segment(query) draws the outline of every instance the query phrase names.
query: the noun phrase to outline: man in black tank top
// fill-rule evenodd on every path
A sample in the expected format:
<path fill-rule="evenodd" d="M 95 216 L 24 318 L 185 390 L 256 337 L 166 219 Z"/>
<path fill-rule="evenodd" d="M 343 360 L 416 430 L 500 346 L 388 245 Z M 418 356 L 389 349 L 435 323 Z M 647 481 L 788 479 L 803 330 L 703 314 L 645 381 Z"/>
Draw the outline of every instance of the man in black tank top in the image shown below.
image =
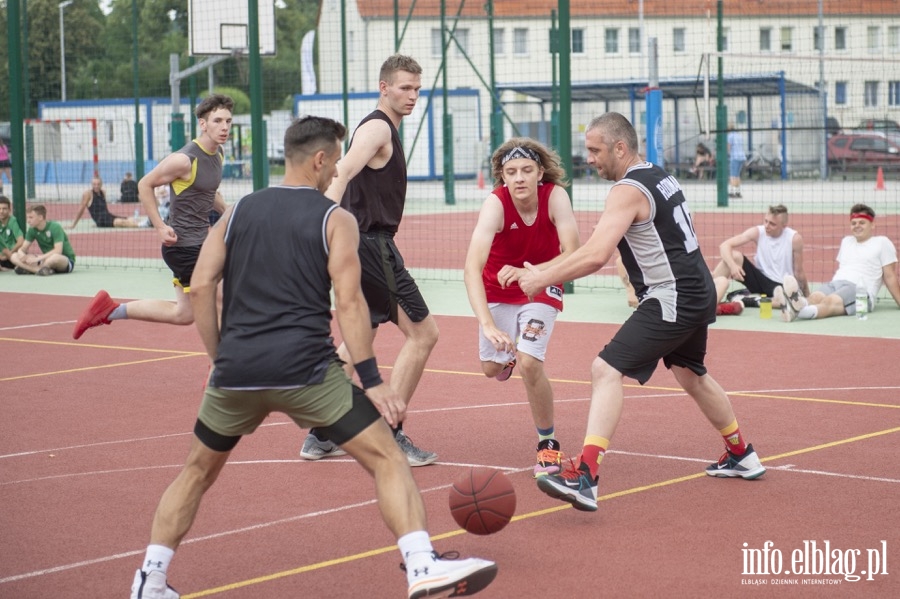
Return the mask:
<path fill-rule="evenodd" d="M 406 160 L 398 131 L 402 118 L 414 110 L 421 86 L 421 67 L 413 58 L 397 54 L 388 58 L 382 66 L 379 77 L 380 98 L 376 109 L 361 121 L 355 132 L 349 148 L 338 167 L 338 173 L 325 194 L 353 214 L 358 221 L 360 233 L 359 255 L 362 266 L 362 287 L 370 312 L 373 338 L 378 325 L 391 321 L 398 326 L 406 339 L 392 370 L 391 385 L 408 405 L 422 375 L 428 358 L 438 338 L 438 328 L 414 280 L 408 271 L 393 239 L 402 218 L 407 184 Z M 340 450 L 316 429 L 305 438 L 300 457 L 313 460 L 340 455 Z M 437 460 L 437 454 L 416 447 L 399 426 L 394 432 L 398 443 L 404 450 L 412 466 L 426 466 Z M 346 362 L 346 349 L 343 344 L 337 351 Z"/>
<path fill-rule="evenodd" d="M 282 412 L 301 427 L 318 426 L 374 476 L 379 507 L 403 557 L 411 598 L 442 594 L 461 587 L 473 594 L 489 585 L 497 573 L 497 564 L 484 559 L 445 560 L 434 552 L 426 526 L 426 511 L 406 458 L 395 442 L 388 426 L 401 423 L 407 406 L 394 390 L 382 381 L 372 349 L 368 309 L 360 287 L 360 264 L 357 252 L 358 229 L 355 219 L 322 194 L 333 178 L 346 128 L 331 119 L 309 116 L 291 123 L 285 134 L 285 177 L 282 184 L 250 194 L 228 208 L 204 245 L 195 269 L 193 298 L 197 328 L 213 366 L 194 428 L 194 437 L 183 473 L 169 486 L 155 513 L 149 546 L 132 585 L 132 597 L 178 597 L 167 585 L 166 572 L 180 541 L 189 531 L 204 495 L 242 436 L 251 433 L 274 411 Z M 331 337 L 331 288 L 333 283 L 336 318 L 351 360 L 365 390 L 353 385 L 342 368 Z M 218 281 L 225 282 L 221 321 L 217 305 Z"/>
<path fill-rule="evenodd" d="M 612 259 L 617 248 L 640 304 L 592 364 L 592 401 L 583 451 L 576 465 L 561 473 L 538 478 L 538 487 L 552 497 L 561 499 L 584 511 L 597 511 L 597 471 L 618 423 L 624 401 L 624 375 L 646 383 L 661 359 L 722 437 L 727 449 L 719 461 L 705 469 L 709 476 L 755 479 L 766 472 L 752 446 L 744 441 L 727 394 L 707 372 L 704 362 L 707 347 L 708 325 L 715 321 L 716 294 L 712 278 L 700 251 L 686 199 L 677 180 L 662 169 L 639 158 L 637 135 L 630 122 L 619 113 L 608 113 L 594 119 L 587 128 L 585 140 L 589 164 L 593 165 L 600 176 L 615 183 L 609 192 L 603 212 L 589 240 L 566 259 L 543 271 L 533 267 L 518 283 L 530 297 L 554 281 L 570 280 L 594 273 Z"/>

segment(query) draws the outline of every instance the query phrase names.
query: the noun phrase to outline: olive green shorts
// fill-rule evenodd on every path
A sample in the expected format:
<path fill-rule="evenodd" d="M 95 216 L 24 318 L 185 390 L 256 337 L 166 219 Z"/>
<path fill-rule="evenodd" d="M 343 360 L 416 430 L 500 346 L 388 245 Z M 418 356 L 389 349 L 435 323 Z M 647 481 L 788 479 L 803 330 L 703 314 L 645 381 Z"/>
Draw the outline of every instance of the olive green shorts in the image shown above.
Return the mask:
<path fill-rule="evenodd" d="M 353 408 L 353 386 L 339 362 L 333 362 L 328 368 L 323 383 L 288 389 L 224 389 L 207 386 L 197 418 L 210 429 L 223 436 L 234 437 L 250 434 L 273 412 L 282 412 L 302 428 L 325 427 L 335 423 Z"/>

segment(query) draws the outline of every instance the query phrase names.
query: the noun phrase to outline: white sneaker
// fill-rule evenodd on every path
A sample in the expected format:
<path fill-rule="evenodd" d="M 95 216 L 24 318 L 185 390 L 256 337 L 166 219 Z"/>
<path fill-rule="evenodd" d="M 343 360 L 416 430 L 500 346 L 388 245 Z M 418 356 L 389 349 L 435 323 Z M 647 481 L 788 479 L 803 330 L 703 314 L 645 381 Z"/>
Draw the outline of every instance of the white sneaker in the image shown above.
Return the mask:
<path fill-rule="evenodd" d="M 797 310 L 794 310 L 792 304 L 787 300 L 782 286 L 778 286 L 774 288 L 773 297 L 773 302 L 776 302 L 780 304 L 781 317 L 784 322 L 791 322 L 797 318 Z"/>
<path fill-rule="evenodd" d="M 167 585 L 165 572 L 154 570 L 148 573 L 138 569 L 135 574 L 134 580 L 131 589 L 131 599 L 178 599 L 181 597 L 174 589 Z"/>
<path fill-rule="evenodd" d="M 745 453 L 741 456 L 735 456 L 728 451 L 724 453 L 717 463 L 712 464 L 706 468 L 706 472 L 709 476 L 720 477 L 727 477 L 731 478 L 738 477 L 748 480 L 752 480 L 761 476 L 766 472 L 766 469 L 761 463 L 757 454 L 753 448 L 752 444 L 748 444 Z"/>
<path fill-rule="evenodd" d="M 785 275 L 783 283 L 783 287 L 785 298 L 792 307 L 794 311 L 799 312 L 800 310 L 808 305 L 808 301 L 802 294 L 799 289 L 799 285 L 795 277 L 791 275 Z"/>
<path fill-rule="evenodd" d="M 498 569 L 494 562 L 478 558 L 470 558 L 461 560 L 447 559 L 451 554 L 440 555 L 434 551 L 429 562 L 423 567 L 407 569 L 409 599 L 418 599 L 426 597 L 452 597 L 474 595 L 487 587 L 496 577 Z"/>
<path fill-rule="evenodd" d="M 306 438 L 300 452 L 300 457 L 313 461 L 328 457 L 334 457 L 345 456 L 346 452 L 333 442 L 320 440 L 310 432 Z"/>

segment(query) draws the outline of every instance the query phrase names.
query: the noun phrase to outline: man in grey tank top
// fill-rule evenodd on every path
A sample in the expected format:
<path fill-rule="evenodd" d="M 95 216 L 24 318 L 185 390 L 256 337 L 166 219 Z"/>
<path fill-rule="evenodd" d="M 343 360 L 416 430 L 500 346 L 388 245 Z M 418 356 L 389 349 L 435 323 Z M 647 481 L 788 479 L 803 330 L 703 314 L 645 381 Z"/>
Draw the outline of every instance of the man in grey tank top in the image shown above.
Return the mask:
<path fill-rule="evenodd" d="M 232 123 L 233 100 L 228 96 L 214 94 L 205 98 L 195 109 L 200 135 L 182 148 L 166 157 L 139 181 L 138 188 L 140 201 L 161 241 L 163 259 L 172 271 L 176 297 L 175 302 L 149 299 L 120 304 L 111 299 L 105 290 L 99 291 L 80 316 L 73 331 L 73 338 L 78 339 L 88 329 L 122 319 L 129 319 L 189 326 L 193 321 L 193 313 L 189 296 L 191 276 L 201 247 L 208 233 L 210 211 L 224 212 L 226 205 L 218 189 L 221 182 L 224 157 L 222 146 L 228 139 Z M 170 189 L 170 213 L 166 222 L 161 218 L 154 188 L 167 185 Z"/>

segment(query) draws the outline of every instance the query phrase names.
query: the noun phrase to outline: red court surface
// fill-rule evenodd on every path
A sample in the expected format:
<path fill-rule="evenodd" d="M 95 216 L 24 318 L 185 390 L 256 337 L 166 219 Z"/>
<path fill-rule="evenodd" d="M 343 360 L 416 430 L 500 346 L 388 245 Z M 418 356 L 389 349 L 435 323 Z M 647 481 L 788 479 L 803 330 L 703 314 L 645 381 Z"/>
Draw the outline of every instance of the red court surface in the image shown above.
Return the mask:
<path fill-rule="evenodd" d="M 722 453 L 722 441 L 662 366 L 644 388 L 628 380 L 624 415 L 600 472 L 600 510 L 593 514 L 578 512 L 538 491 L 530 474 L 536 438 L 519 376 L 503 384 L 480 375 L 474 318 L 437 317 L 442 334 L 410 409 L 406 430 L 418 445 L 440 453 L 438 464 L 413 470 L 427 507 L 435 548 L 496 560 L 499 577 L 480 597 L 900 597 L 900 472 L 897 467 L 900 409 L 896 369 L 900 340 L 761 333 L 712 329 L 708 367 L 731 397 L 742 429 L 770 470 L 757 481 L 712 479 L 702 471 Z M 194 328 L 126 322 L 91 330 L 78 342 L 71 340 L 71 327 L 86 298 L 5 294 L 0 340 L 4 364 L 0 378 L 0 532 L 0 597 L 14 599 L 124 597 L 143 556 L 154 507 L 186 456 L 208 363 Z M 170 583 L 187 598 L 406 597 L 406 583 L 394 541 L 379 517 L 371 481 L 361 468 L 343 457 L 308 464 L 297 457 L 305 433 L 275 414 L 259 430 L 238 445 L 169 569 Z M 590 361 L 618 327 L 613 325 L 559 322 L 549 351 L 547 369 L 555 390 L 557 433 L 564 450 L 580 451 L 588 407 Z M 462 532 L 452 519 L 447 505 L 449 484 L 470 464 L 504 469 L 517 491 L 517 516 L 503 531 L 483 538 Z M 389 326 L 379 333 L 375 348 L 387 376 L 400 345 L 399 333 Z"/>

